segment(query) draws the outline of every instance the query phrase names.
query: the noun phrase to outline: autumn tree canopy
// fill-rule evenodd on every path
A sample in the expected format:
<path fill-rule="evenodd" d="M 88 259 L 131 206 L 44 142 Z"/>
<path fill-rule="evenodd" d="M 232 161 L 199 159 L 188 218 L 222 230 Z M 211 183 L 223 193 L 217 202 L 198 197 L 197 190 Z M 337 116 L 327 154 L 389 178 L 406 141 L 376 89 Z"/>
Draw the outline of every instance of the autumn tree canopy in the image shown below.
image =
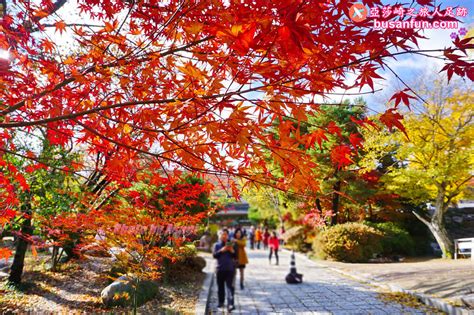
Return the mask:
<path fill-rule="evenodd" d="M 355 88 L 370 92 L 383 66 L 394 56 L 420 52 L 415 46 L 422 35 L 416 29 L 373 29 L 371 19 L 355 23 L 346 18 L 353 1 L 303 1 L 299 0 L 259 1 L 222 1 L 218 0 L 148 1 L 45 0 L 39 1 L 18 0 L 6 3 L 0 26 L 0 49 L 8 50 L 11 57 L 7 70 L 2 69 L 0 80 L 0 178 L 1 188 L 0 209 L 8 209 L 19 202 L 14 193 L 16 186 L 28 189 L 21 172 L 2 158 L 2 154 L 17 154 L 35 161 L 37 153 L 17 151 L 11 138 L 16 130 L 34 134 L 36 126 L 46 126 L 48 141 L 55 146 L 73 143 L 92 156 L 101 155 L 107 180 L 126 186 L 133 182 L 143 157 L 150 161 L 147 167 L 161 170 L 162 176 L 172 176 L 175 169 L 212 174 L 227 173 L 260 183 L 269 183 L 281 190 L 297 188 L 303 180 L 313 180 L 314 163 L 305 150 L 299 150 L 300 144 L 306 144 L 314 134 L 299 135 L 293 123 L 280 125 L 277 138 L 267 131 L 274 120 L 289 116 L 306 121 L 307 113 L 318 114 L 321 98 L 337 91 Z M 448 74 L 472 77 L 472 64 L 467 61 L 464 54 L 473 45 L 456 37 L 452 47 L 444 50 Z M 397 104 L 380 118 L 386 125 L 400 127 L 397 105 L 408 100 L 408 91 L 400 91 L 393 97 Z M 265 156 L 269 150 L 287 172 L 284 178 L 274 180 L 266 167 Z M 378 0 L 361 1 L 368 6 L 383 5 Z M 84 166 L 78 165 L 67 172 L 80 172 Z M 352 83 L 345 79 L 351 74 L 356 76 Z M 289 163 L 289 153 L 299 163 Z M 401 19 L 393 13 L 388 19 Z M 430 1 L 417 1 L 424 6 Z"/>

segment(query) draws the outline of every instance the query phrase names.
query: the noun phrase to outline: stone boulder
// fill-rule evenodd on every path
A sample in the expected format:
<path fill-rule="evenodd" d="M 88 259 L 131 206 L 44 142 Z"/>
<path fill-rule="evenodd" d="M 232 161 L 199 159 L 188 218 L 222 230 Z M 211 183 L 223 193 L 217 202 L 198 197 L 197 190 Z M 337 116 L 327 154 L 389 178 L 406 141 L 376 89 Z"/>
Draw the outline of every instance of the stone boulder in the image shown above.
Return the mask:
<path fill-rule="evenodd" d="M 134 284 L 132 278 L 128 276 L 121 276 L 111 284 L 101 291 L 101 296 L 103 304 L 108 307 L 121 306 L 131 306 L 133 305 L 135 289 L 134 288 Z M 140 306 L 153 299 L 158 294 L 159 288 L 157 282 L 147 280 L 139 281 L 138 288 L 136 289 L 137 299 L 137 305 Z"/>
<path fill-rule="evenodd" d="M 9 258 L 8 260 L 4 259 L 0 259 L 0 279 L 3 279 L 8 277 L 10 272 L 10 268 L 12 264 L 13 260 L 13 258 Z"/>

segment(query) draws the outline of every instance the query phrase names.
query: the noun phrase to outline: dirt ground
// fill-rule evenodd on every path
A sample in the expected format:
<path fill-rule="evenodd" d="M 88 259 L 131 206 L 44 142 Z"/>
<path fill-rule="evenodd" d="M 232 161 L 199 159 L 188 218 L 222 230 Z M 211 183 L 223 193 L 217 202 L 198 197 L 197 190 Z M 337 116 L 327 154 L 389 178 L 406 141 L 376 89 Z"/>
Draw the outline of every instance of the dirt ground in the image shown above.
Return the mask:
<path fill-rule="evenodd" d="M 23 279 L 23 286 L 19 289 L 13 289 L 6 286 L 4 280 L 0 284 L 0 314 L 48 313 L 63 314 L 117 313 L 122 314 L 129 313 L 130 309 L 122 308 L 107 309 L 101 304 L 100 293 L 108 285 L 109 281 L 106 274 L 110 267 L 110 262 L 108 258 L 93 258 L 73 262 L 65 265 L 60 272 L 54 273 L 46 271 L 45 264 L 46 258 L 36 259 L 28 256 Z M 205 273 L 187 273 L 185 279 L 161 284 L 158 296 L 138 309 L 139 314 L 175 313 L 188 314 L 194 314 L 195 305 L 199 294 L 199 290 L 205 277 Z"/>
<path fill-rule="evenodd" d="M 416 259 L 408 259 L 402 262 L 392 263 L 346 263 L 317 260 L 320 264 L 339 269 L 349 273 L 353 272 L 366 278 L 379 282 L 392 284 L 402 288 L 419 292 L 424 294 L 443 299 L 454 304 L 459 305 L 461 296 L 474 295 L 474 261 L 469 259 L 451 260 L 447 260 L 436 258 L 418 258 Z"/>

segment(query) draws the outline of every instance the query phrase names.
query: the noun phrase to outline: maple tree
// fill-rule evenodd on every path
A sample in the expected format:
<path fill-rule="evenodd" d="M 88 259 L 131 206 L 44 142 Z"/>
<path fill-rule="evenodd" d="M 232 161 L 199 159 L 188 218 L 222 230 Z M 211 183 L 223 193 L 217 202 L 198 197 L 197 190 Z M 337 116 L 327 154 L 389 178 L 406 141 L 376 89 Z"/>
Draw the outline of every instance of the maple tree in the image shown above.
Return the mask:
<path fill-rule="evenodd" d="M 271 187 L 254 186 L 248 183 L 244 185 L 243 196 L 250 204 L 252 217 L 263 219 L 276 219 L 283 225 L 283 218 L 287 215 L 292 215 L 299 224 L 307 225 L 314 228 L 323 225 L 332 225 L 348 221 L 356 221 L 366 218 L 371 218 L 383 208 L 390 208 L 389 195 L 380 190 L 379 178 L 382 174 L 379 169 L 383 169 L 383 163 L 372 169 L 359 165 L 359 161 L 367 153 L 363 145 L 364 133 L 370 133 L 377 132 L 382 127 L 372 117 L 368 117 L 364 110 L 365 102 L 362 98 L 357 98 L 352 103 L 348 100 L 338 103 L 323 105 L 317 115 L 308 115 L 306 122 L 299 121 L 288 115 L 283 122 L 276 122 L 274 127 L 267 132 L 273 133 L 275 137 L 281 124 L 288 126 L 292 124 L 296 131 L 294 136 L 312 135 L 304 145 L 300 144 L 301 149 L 312 157 L 313 165 L 311 171 L 316 177 L 306 183 L 304 179 L 298 190 L 292 189 L 284 192 Z M 280 163 L 268 157 L 267 164 L 275 178 L 283 178 L 288 171 L 279 169 Z M 294 159 L 292 163 L 297 164 L 298 160 Z M 283 158 L 281 153 L 278 158 Z"/>
<path fill-rule="evenodd" d="M 187 250 L 184 246 L 196 232 L 196 227 L 207 216 L 210 209 L 209 200 L 211 185 L 196 178 L 187 176 L 178 181 L 172 180 L 157 174 L 147 172 L 140 175 L 140 182 L 120 193 L 120 197 L 105 206 L 98 212 L 94 213 L 94 225 L 100 229 L 100 245 L 104 248 L 116 248 L 116 256 L 124 269 L 133 272 L 137 278 L 157 278 L 162 271 L 163 260 L 168 258 L 172 262 L 179 260 L 180 253 Z"/>
<path fill-rule="evenodd" d="M 148 159 L 147 168 L 159 171 L 172 181 L 176 169 L 213 175 L 228 174 L 257 183 L 270 184 L 278 189 L 302 191 L 314 178 L 312 157 L 299 147 L 322 138 L 331 132 L 330 128 L 300 135 L 292 123 L 280 124 L 277 138 L 265 131 L 276 120 L 288 115 L 304 122 L 307 113 L 317 114 L 321 109 L 317 96 L 328 95 L 337 89 L 370 88 L 387 59 L 404 54 L 424 52 L 413 48 L 422 35 L 415 29 L 372 29 L 370 19 L 356 23 L 349 22 L 346 15 L 353 1 L 303 1 L 299 0 L 259 1 L 110 1 L 80 0 L 70 4 L 67 0 L 44 0 L 37 2 L 20 0 L 7 4 L 0 25 L 0 49 L 9 51 L 11 58 L 7 71 L 2 70 L 0 80 L 0 172 L 2 222 L 11 218 L 11 209 L 18 206 L 16 184 L 27 192 L 29 188 L 22 174 L 1 156 L 16 149 L 9 140 L 17 129 L 30 134 L 34 126 L 47 126 L 50 144 L 63 146 L 71 142 L 91 156 L 101 156 L 101 167 L 93 170 L 87 183 L 92 185 L 94 198 L 112 195 L 137 180 L 136 174 L 144 158 Z M 462 54 L 473 45 L 458 38 L 444 53 L 450 61 L 445 71 L 471 78 L 472 66 Z M 274 178 L 265 163 L 268 150 L 284 172 L 285 178 Z M 344 146 L 335 146 L 331 155 L 335 164 L 346 163 L 351 150 Z M 389 110 L 381 122 L 400 128 L 395 110 Z M 350 84 L 345 81 L 347 74 L 356 74 L 356 80 Z M 84 165 L 71 166 L 70 172 L 80 172 Z M 362 1 L 369 6 L 382 4 L 377 0 Z M 230 185 L 234 195 L 240 194 L 234 181 Z M 394 98 L 405 102 L 403 93 Z M 388 19 L 399 19 L 394 14 Z M 27 158 L 36 159 L 35 153 Z"/>
<path fill-rule="evenodd" d="M 348 198 L 350 204 L 358 202 L 354 201 L 357 183 L 365 182 L 359 176 L 356 162 L 363 148 L 362 144 L 363 140 L 357 122 L 365 120 L 371 123 L 366 117 L 363 109 L 364 103 L 363 99 L 358 99 L 352 104 L 346 101 L 344 105 L 322 107 L 325 111 L 320 114 L 309 117 L 308 120 L 307 132 L 327 128 L 329 132 L 324 138 L 322 143 L 320 140 L 317 146 L 308 147 L 308 151 L 313 157 L 314 161 L 317 166 L 314 171 L 320 182 L 321 191 L 315 195 L 320 201 L 321 205 L 316 207 L 321 214 L 329 215 L 331 217 L 330 224 L 336 224 L 344 212 L 342 211 L 344 198 Z M 369 190 L 367 184 L 365 189 Z M 374 130 L 373 126 L 369 129 Z"/>

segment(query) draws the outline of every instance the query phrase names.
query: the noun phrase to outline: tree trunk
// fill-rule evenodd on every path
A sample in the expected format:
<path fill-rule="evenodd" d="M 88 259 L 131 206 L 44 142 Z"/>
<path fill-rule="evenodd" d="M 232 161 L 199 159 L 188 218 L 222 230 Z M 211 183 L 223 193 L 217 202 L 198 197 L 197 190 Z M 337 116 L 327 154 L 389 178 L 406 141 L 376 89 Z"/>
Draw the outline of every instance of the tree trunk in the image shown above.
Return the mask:
<path fill-rule="evenodd" d="M 316 202 L 315 200 L 316 207 L 319 212 L 319 213 L 322 217 L 323 213 L 323 212 L 320 200 L 319 198 L 316 198 Z"/>
<path fill-rule="evenodd" d="M 331 226 L 337 224 L 338 220 L 338 215 L 339 207 L 340 195 L 337 193 L 340 192 L 341 186 L 341 181 L 339 180 L 334 184 L 333 189 L 334 191 L 332 201 L 332 211 L 333 215 L 331 219 Z"/>
<path fill-rule="evenodd" d="M 446 183 L 442 183 L 437 185 L 438 189 L 438 194 L 436 200 L 435 211 L 432 217 L 430 230 L 431 230 L 441 249 L 443 258 L 452 258 L 453 256 L 454 247 L 453 243 L 450 239 L 446 230 L 444 226 L 444 215 L 448 209 L 449 203 L 445 202 L 446 188 Z"/>
<path fill-rule="evenodd" d="M 442 257 L 452 259 L 454 251 L 454 245 L 447 232 L 444 226 L 444 215 L 448 209 L 449 203 L 445 201 L 446 188 L 446 184 L 442 183 L 437 185 L 438 189 L 434 212 L 432 216 L 429 220 L 424 218 L 420 214 L 413 212 L 417 218 L 427 226 L 434 237 L 440 248 L 442 252 Z"/>
<path fill-rule="evenodd" d="M 23 206 L 24 208 L 22 212 L 26 216 L 21 226 L 21 233 L 18 238 L 16 249 L 13 262 L 11 268 L 10 275 L 8 281 L 16 285 L 20 284 L 23 271 L 25 257 L 28 245 L 27 238 L 31 236 L 32 232 L 31 218 L 31 214 L 32 214 L 30 201 L 28 200 Z"/>
<path fill-rule="evenodd" d="M 453 243 L 449 237 L 447 232 L 443 225 L 439 225 L 436 223 L 429 223 L 428 227 L 432 233 L 441 249 L 443 258 L 447 258 L 452 259 L 453 257 L 454 247 Z"/>

